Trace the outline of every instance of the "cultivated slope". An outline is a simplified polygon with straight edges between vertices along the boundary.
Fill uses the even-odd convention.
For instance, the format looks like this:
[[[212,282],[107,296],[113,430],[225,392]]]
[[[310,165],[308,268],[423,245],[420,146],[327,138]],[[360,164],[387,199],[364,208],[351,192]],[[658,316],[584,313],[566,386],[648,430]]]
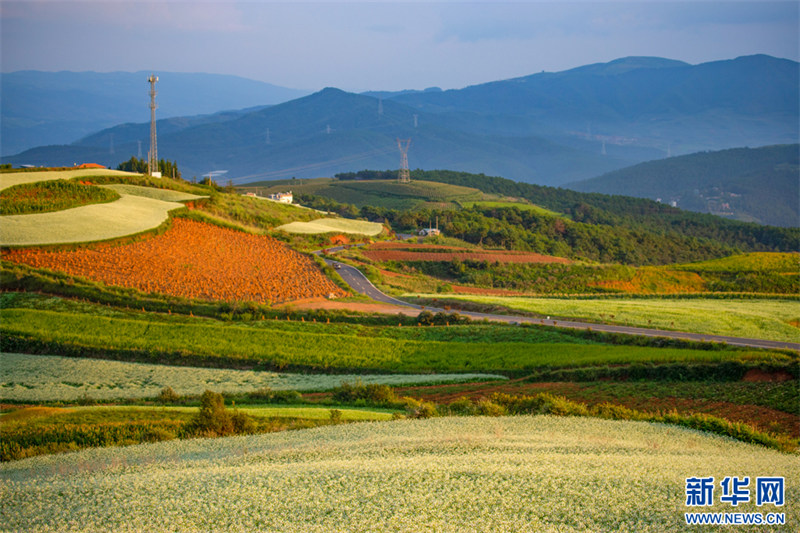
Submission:
[[[448,418],[353,424],[249,437],[174,442],[95,450],[12,462],[0,466],[0,507],[7,530],[32,529],[39,531],[164,531],[168,530],[281,531],[686,531],[685,511],[783,512],[787,517],[786,531],[796,530],[800,508],[797,495],[800,472],[796,457],[689,430],[645,423],[587,419],[520,416],[504,418]],[[717,499],[714,507],[686,508],[686,477],[711,476],[720,481],[727,476],[751,477],[752,501],[734,507]],[[785,506],[755,506],[756,477],[786,476]]]

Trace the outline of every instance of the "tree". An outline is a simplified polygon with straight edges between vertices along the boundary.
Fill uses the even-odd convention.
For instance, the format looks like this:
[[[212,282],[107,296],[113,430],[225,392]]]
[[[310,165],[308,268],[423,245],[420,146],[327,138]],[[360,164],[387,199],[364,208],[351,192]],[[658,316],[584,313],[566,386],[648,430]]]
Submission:
[[[250,417],[237,411],[233,415],[225,409],[223,395],[206,389],[201,398],[201,410],[191,421],[187,429],[190,434],[209,437],[230,435],[238,433],[252,433],[256,426]]]

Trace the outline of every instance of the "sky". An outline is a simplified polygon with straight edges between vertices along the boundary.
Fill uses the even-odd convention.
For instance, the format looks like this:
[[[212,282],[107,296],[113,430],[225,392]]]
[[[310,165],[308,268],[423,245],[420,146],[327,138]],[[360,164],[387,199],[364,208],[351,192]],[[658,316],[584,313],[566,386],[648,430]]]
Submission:
[[[435,86],[448,89],[547,71],[554,72],[628,56],[659,56],[695,64],[760,53],[800,61],[798,36],[800,3],[756,1],[592,1],[551,2],[534,0],[510,2],[329,1],[315,2],[285,2],[220,0],[212,2],[182,0],[0,1],[0,72],[27,70],[197,72],[235,75],[291,88],[315,90],[331,86],[353,91],[419,89]]]

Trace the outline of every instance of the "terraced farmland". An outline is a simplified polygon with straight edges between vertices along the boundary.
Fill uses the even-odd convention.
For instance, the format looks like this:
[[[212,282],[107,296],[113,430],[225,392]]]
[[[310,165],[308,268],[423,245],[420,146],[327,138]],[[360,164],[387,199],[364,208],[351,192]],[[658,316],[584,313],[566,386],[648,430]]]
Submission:
[[[289,233],[306,234],[320,234],[334,232],[338,232],[371,236],[377,236],[383,231],[383,227],[380,223],[338,218],[324,218],[306,222],[297,221],[279,226],[275,229]]]
[[[297,374],[256,371],[165,366],[102,360],[19,354],[0,354],[0,400],[35,402],[46,401],[73,401],[87,397],[99,400],[127,398],[150,398],[158,396],[163,388],[170,387],[179,395],[199,395],[207,389],[226,394],[241,394],[267,387],[272,390],[326,390],[339,386],[342,382],[353,383],[359,381],[366,384],[410,385],[424,383],[464,382],[474,380],[505,379],[501,376],[482,374],[419,374],[353,375]]]
[[[267,302],[280,302],[312,297],[345,296],[344,291],[327,279],[310,259],[268,236],[248,234],[186,219],[175,219],[170,229],[161,235],[123,246],[102,243],[73,251],[47,251],[40,249],[15,249],[4,251],[2,256],[5,260],[68,273],[104,283],[175,296],[211,300]],[[161,202],[139,197],[126,197],[149,202]],[[58,215],[66,212],[48,214]]]
[[[694,431],[650,423],[541,416],[448,418],[351,424],[255,436],[180,441],[84,451],[66,455],[36,457],[0,465],[0,507],[5,529],[47,531],[164,531],[168,530],[267,531],[539,531],[544,532],[613,531],[666,532],[687,530],[684,513],[699,509],[687,507],[686,479],[695,476],[736,477],[785,476],[785,505],[756,507],[754,500],[734,507],[715,496],[715,505],[698,510],[718,512],[785,512],[786,525],[769,531],[796,531],[798,526],[800,465],[793,456]],[[705,526],[702,531],[730,531],[730,526]]]

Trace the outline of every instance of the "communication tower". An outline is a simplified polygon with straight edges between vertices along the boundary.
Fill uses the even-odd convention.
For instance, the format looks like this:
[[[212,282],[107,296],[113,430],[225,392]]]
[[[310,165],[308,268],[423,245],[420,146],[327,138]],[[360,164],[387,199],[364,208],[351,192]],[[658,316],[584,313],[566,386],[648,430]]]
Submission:
[[[152,74],[148,77],[148,81],[150,84],[150,101],[151,117],[150,140],[150,148],[148,156],[148,172],[150,176],[161,177],[158,168],[157,141],[156,136],[156,124],[155,113],[156,107],[155,98],[157,93],[155,89],[155,84],[158,80],[158,77]]]
[[[407,154],[411,141],[411,139],[402,140],[397,137],[397,144],[401,154],[401,165],[398,174],[398,182],[403,183],[410,183],[410,174]]]

